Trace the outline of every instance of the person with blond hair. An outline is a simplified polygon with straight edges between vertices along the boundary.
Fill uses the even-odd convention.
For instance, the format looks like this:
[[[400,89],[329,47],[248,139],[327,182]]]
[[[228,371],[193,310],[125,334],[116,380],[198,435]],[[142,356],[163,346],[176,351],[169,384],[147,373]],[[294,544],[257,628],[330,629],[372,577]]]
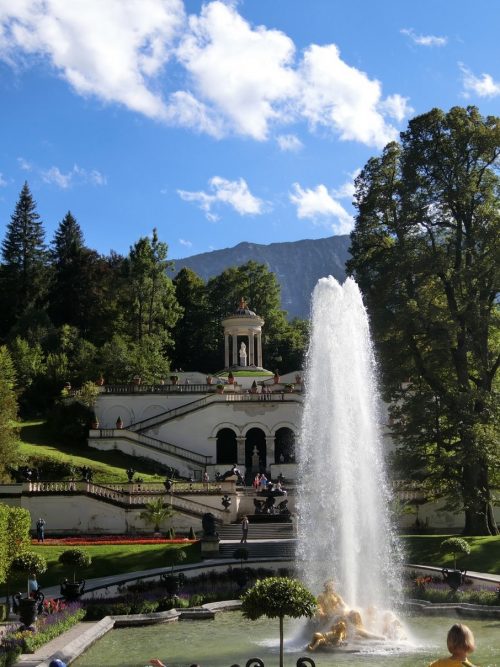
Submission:
[[[451,655],[450,657],[439,659],[431,663],[428,667],[474,667],[469,661],[467,656],[475,650],[475,641],[473,633],[468,626],[461,624],[454,624],[450,629],[447,636],[447,648]]]

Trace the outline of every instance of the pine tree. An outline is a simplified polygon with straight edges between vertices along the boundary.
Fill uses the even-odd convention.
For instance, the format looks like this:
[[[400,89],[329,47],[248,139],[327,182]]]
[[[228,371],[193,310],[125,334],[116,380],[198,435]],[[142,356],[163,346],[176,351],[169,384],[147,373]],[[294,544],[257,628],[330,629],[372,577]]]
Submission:
[[[2,246],[2,256],[4,262],[0,276],[0,288],[2,295],[2,319],[3,327],[1,333],[6,334],[17,318],[31,308],[39,306],[43,301],[45,290],[47,271],[47,255],[44,243],[44,228],[28,185],[26,181],[20,194],[15,210],[11,217]]]

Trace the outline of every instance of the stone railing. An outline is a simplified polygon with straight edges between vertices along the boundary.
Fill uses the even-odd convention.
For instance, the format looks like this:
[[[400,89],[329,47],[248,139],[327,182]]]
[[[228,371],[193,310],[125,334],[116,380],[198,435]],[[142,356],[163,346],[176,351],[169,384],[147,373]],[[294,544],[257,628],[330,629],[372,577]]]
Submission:
[[[216,384],[189,384],[179,383],[177,384],[166,384],[162,385],[152,384],[142,384],[138,385],[132,384],[112,384],[104,385],[102,389],[105,394],[163,394],[196,393],[212,393],[216,391]]]

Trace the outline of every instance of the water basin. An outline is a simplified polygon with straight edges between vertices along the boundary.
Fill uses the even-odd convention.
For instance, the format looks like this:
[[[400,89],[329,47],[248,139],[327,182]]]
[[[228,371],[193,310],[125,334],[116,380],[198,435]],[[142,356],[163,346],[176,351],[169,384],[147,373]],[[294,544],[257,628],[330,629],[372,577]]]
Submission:
[[[169,667],[188,667],[195,662],[204,667],[229,667],[235,663],[243,667],[249,657],[261,657],[267,667],[276,667],[279,658],[278,643],[278,619],[245,620],[239,612],[218,613],[214,621],[184,621],[162,625],[112,630],[90,648],[86,653],[73,663],[71,667],[143,667],[151,657],[159,657]],[[450,617],[414,617],[406,620],[412,634],[412,642],[405,646],[393,647],[377,643],[366,645],[365,653],[314,653],[313,657],[318,667],[425,667],[434,659],[447,654],[445,644],[446,634],[450,626],[457,621]],[[473,656],[474,664],[484,667],[500,667],[500,620],[466,620],[476,636],[477,649]],[[290,638],[298,635],[298,621],[285,621],[285,666],[294,667],[300,655],[310,655],[304,649],[306,640]]]

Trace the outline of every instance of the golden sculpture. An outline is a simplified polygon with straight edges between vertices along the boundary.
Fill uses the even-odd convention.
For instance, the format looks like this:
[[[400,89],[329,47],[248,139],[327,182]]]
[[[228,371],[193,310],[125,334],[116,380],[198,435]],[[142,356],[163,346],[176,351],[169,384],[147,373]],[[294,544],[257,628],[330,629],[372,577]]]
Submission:
[[[347,612],[348,608],[341,596],[335,591],[335,581],[331,580],[325,582],[323,592],[317,597],[317,610],[316,615],[321,618],[331,618]]]
[[[386,637],[382,635],[378,635],[369,631],[364,627],[360,613],[356,610],[352,610],[345,616],[348,623],[352,628],[355,638],[384,640]]]
[[[341,620],[331,626],[330,631],[323,633],[318,632],[314,633],[312,642],[307,647],[309,651],[314,651],[319,647],[327,646],[332,647],[338,646],[345,641],[347,634],[347,630],[346,623]]]

